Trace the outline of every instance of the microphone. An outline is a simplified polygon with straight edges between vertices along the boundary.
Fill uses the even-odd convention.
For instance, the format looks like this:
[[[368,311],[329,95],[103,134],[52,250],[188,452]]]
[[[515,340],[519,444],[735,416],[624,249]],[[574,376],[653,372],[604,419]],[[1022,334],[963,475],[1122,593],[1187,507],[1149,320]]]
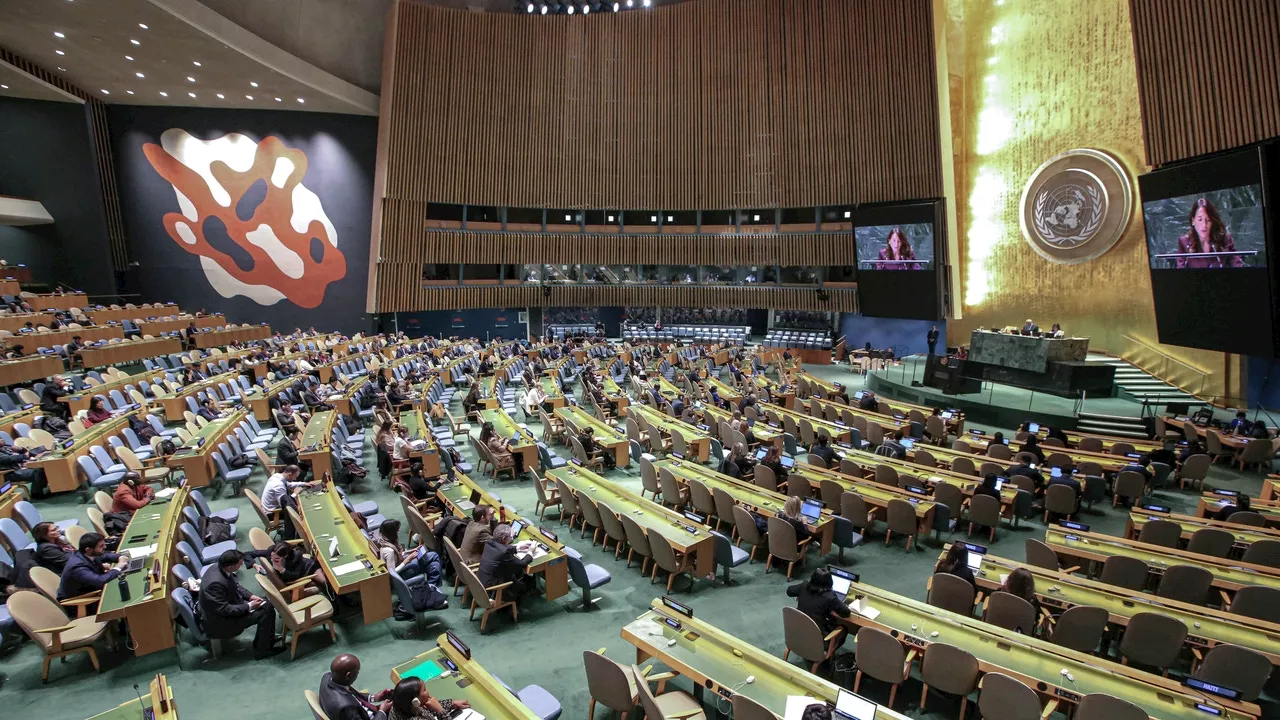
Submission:
[[[138,683],[134,683],[133,688],[139,700],[143,720],[148,720],[154,716],[154,711],[152,708],[149,716],[148,712],[149,708],[147,708],[141,694]]]

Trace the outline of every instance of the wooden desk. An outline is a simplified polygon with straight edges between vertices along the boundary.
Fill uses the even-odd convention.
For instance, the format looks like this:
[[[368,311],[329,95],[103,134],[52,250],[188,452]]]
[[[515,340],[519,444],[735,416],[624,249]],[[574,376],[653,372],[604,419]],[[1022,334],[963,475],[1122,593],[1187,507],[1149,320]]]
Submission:
[[[177,452],[167,458],[166,465],[171,468],[183,471],[186,479],[185,486],[196,488],[210,486],[218,473],[213,458],[213,451],[233,431],[249,412],[242,408],[225,417],[210,421],[187,441],[178,448]]]
[[[1175,565],[1190,565],[1204,568],[1213,574],[1212,587],[1228,592],[1234,592],[1245,586],[1259,585],[1280,589],[1280,570],[1264,566],[1245,564],[1237,560],[1228,560],[1096,533],[1075,531],[1058,526],[1052,526],[1046,530],[1045,542],[1061,557],[1102,562],[1114,555],[1132,557],[1144,561],[1153,573],[1162,574],[1165,568]]]
[[[9,386],[44,379],[63,372],[64,366],[61,356],[55,354],[34,356],[0,362],[0,385]]]
[[[636,648],[636,665],[655,658],[692,682],[696,693],[702,696],[704,687],[712,691],[712,696],[742,694],[763,706],[780,719],[784,717],[788,696],[805,696],[834,705],[840,689],[838,686],[805,671],[796,665],[726,633],[696,616],[692,618],[673,612],[655,598],[650,610],[622,628],[621,637]],[[875,720],[906,720],[905,716],[883,707],[877,707]],[[681,630],[674,629],[666,623],[667,618],[683,625]],[[689,639],[689,631],[696,634],[696,639]]]
[[[702,462],[706,462],[710,452],[710,442],[712,435],[696,427],[665,414],[647,405],[637,405],[632,408],[632,412],[644,418],[646,423],[669,436],[673,433],[677,432],[684,438],[692,459]]]
[[[602,392],[606,400],[615,404],[617,409],[617,413],[619,417],[626,417],[630,404],[630,400],[625,391],[606,371],[601,382]]]
[[[272,333],[269,326],[261,325],[255,325],[247,327],[231,327],[223,329],[205,330],[195,334],[195,345],[200,349],[229,345],[234,343],[238,344],[256,340],[263,340],[269,338]]]
[[[514,693],[504,688],[501,682],[482,667],[476,658],[467,659],[450,644],[445,633],[437,637],[437,647],[393,668],[390,674],[392,683],[397,683],[405,677],[429,677],[425,683],[434,697],[466,701],[473,710],[488,720],[541,720],[528,707],[521,703]],[[458,675],[443,676],[442,672],[449,669],[446,661],[457,668]],[[463,680],[468,681],[465,686],[461,684]]]
[[[24,299],[36,310],[59,309],[64,310],[72,308],[83,308],[88,304],[87,295],[83,293],[72,293],[62,294],[53,293],[49,294],[38,294]]]
[[[331,445],[333,428],[337,415],[335,411],[329,410],[314,413],[304,429],[299,454],[301,460],[311,462],[313,475],[319,479],[328,473],[332,476],[333,468]]]
[[[463,473],[455,473],[456,481],[440,487],[437,491],[437,496],[454,516],[470,522],[472,507],[483,504],[495,508],[495,517],[498,508],[505,507],[505,525],[519,519],[525,527],[518,538],[512,539],[512,544],[524,540],[534,540],[547,546],[549,551],[526,566],[526,574],[535,577],[542,574],[547,600],[555,600],[568,594],[568,565],[563,551],[564,545],[544,534],[535,520],[519,515],[511,506],[505,506],[495,497]]]
[[[189,501],[189,489],[185,485],[166,501],[156,500],[136,511],[121,539],[119,553],[124,554],[130,550],[141,550],[155,546],[145,570],[125,575],[130,591],[130,600],[122,600],[118,582],[109,582],[104,586],[97,616],[103,620],[126,619],[136,655],[140,656],[175,647],[176,642],[169,607],[170,569],[179,561],[175,545],[181,537],[178,528],[183,521],[182,510]]]
[[[21,292],[21,286],[18,280],[10,278],[6,275],[6,279],[0,279],[0,294],[18,296]]]
[[[801,420],[805,420],[811,423],[816,435],[819,428],[824,428],[833,441],[848,441],[851,437],[850,428],[846,426],[808,415],[776,405],[765,403],[759,403],[760,407],[764,412],[766,417],[784,422],[783,418],[791,417],[798,427]],[[798,434],[796,440],[802,440]]]
[[[419,407],[413,410],[401,412],[399,418],[399,423],[407,429],[410,438],[423,441],[425,445],[421,450],[411,447],[409,451],[410,457],[418,459],[422,464],[422,471],[423,477],[428,478],[439,477],[442,473],[441,451]]]
[[[318,560],[331,588],[340,594],[358,593],[366,626],[392,616],[391,591],[388,571],[380,557],[372,550],[368,540],[357,526],[331,482],[326,482],[321,490],[303,490],[297,498],[303,522],[302,532],[314,558]],[[337,539],[337,556],[332,556],[329,549],[333,538]]]
[[[29,461],[27,466],[44,470],[51,492],[64,492],[78,489],[82,483],[77,458],[89,454],[89,448],[95,444],[108,448],[107,438],[120,435],[125,428],[129,427],[128,418],[141,412],[136,410],[94,425],[82,433],[73,437],[74,443],[69,447],[59,446],[54,450]]]
[[[614,453],[616,468],[629,467],[629,442],[625,431],[600,420],[579,406],[566,406],[555,410],[555,414],[569,426],[575,430],[575,435],[585,428],[592,428],[594,441],[602,447]]]
[[[702,578],[712,578],[715,570],[714,537],[706,526],[696,526],[682,514],[641,497],[587,469],[572,464],[546,472],[549,478],[562,481],[579,497],[588,497],[598,504],[603,502],[617,514],[625,514],[648,533],[658,533],[670,543],[673,549],[682,554],[692,553],[695,559],[694,574]],[[694,532],[686,531],[685,526],[694,527]]]
[[[846,445],[833,445],[833,449],[842,458],[846,458],[858,464],[863,470],[869,470],[873,477],[876,466],[885,465],[894,469],[901,478],[904,474],[918,479],[918,485],[931,490],[941,481],[957,486],[966,497],[972,497],[974,491],[982,482],[981,478],[938,468],[930,469],[909,462],[854,449]],[[1011,486],[1001,490],[1002,513],[1016,522],[1012,510],[1018,491],[1016,487]]]
[[[1225,505],[1236,505],[1237,496],[1232,491],[1207,490],[1202,493],[1197,506],[1197,516],[1204,518],[1214,517]],[[1276,528],[1280,526],[1280,501],[1251,498],[1250,511],[1257,512],[1263,516],[1268,527]],[[1270,482],[1264,482],[1264,487]]]
[[[150,306],[120,307],[107,307],[103,306],[88,308],[82,308],[84,314],[97,324],[104,324],[110,322],[121,323],[124,319],[133,321],[161,317],[172,317],[181,314],[179,307],[174,303],[154,304]]]
[[[528,471],[536,471],[540,469],[540,462],[536,437],[531,431],[522,427],[509,416],[506,411],[500,408],[481,410],[481,416],[484,421],[493,423],[495,431],[502,438],[510,441],[508,447],[513,454],[519,454],[522,458],[523,468]],[[477,439],[481,428],[473,428]],[[517,435],[519,439],[513,440]]]
[[[861,583],[853,583],[848,595],[862,599],[851,615],[839,621],[854,630],[870,626],[892,634],[909,650],[925,653],[932,642],[951,644],[969,652],[977,659],[981,671],[1007,674],[1048,697],[1069,705],[1091,693],[1104,693],[1124,699],[1144,709],[1153,720],[1199,720],[1206,716],[1195,705],[1204,702],[1203,696],[1189,694],[1178,682],[992,625],[976,618],[955,613]],[[1222,717],[1237,720],[1260,717],[1260,710],[1256,705],[1213,698],[1213,705],[1223,707]],[[873,620],[857,609],[868,607],[880,612]],[[1075,680],[1069,681],[1060,671],[1065,668]]]
[[[88,410],[90,403],[94,396],[99,395],[108,396],[111,390],[117,390],[126,395],[126,400],[133,402],[132,398],[128,397],[125,389],[125,385],[132,385],[136,389],[141,381],[148,381],[157,376],[163,377],[163,371],[145,371],[135,375],[77,390],[72,394],[62,396],[58,401],[67,404],[72,417],[81,410]]]
[[[291,386],[298,379],[295,375],[277,381],[267,386],[264,391],[260,386],[255,386],[255,391],[246,396],[246,400],[256,419],[262,422],[273,422],[270,405],[270,400]]]
[[[1087,438],[1099,440],[1103,445],[1103,450],[1109,453],[1115,443],[1126,443],[1133,446],[1137,453],[1150,453],[1163,448],[1163,443],[1158,440],[1151,440],[1069,430],[1063,430],[1071,446],[1077,448],[1081,440]],[[1036,436],[1041,440],[1041,448],[1047,453],[1051,451],[1051,446],[1043,445],[1043,440],[1047,438],[1047,431],[1046,427],[1041,427]],[[1016,433],[1015,437],[1020,441],[1021,433]],[[1059,448],[1052,448],[1053,451]]]
[[[80,352],[85,368],[102,367],[139,361],[148,358],[181,352],[182,344],[178,339],[170,337],[147,340],[135,340],[84,348]]]
[[[1203,441],[1207,439],[1209,431],[1214,431],[1219,437],[1224,447],[1236,452],[1242,451],[1251,438],[1239,436],[1210,427],[1205,427],[1192,424],[1185,418],[1170,415],[1165,417],[1166,425],[1172,430],[1181,430],[1185,433],[1187,427],[1194,427],[1199,438]]]
[[[1080,605],[1102,608],[1109,613],[1109,624],[1123,629],[1134,615],[1144,612],[1154,612],[1174,618],[1184,623],[1188,633],[1186,640],[1188,646],[1208,649],[1220,644],[1229,644],[1253,650],[1268,657],[1274,665],[1280,663],[1280,625],[1241,615],[1176,601],[1103,583],[1060,571],[1054,571],[988,554],[983,556],[981,569],[974,575],[977,587],[990,593],[1000,589],[1005,578],[1019,567],[1028,571],[1035,577],[1036,593],[1043,607],[1053,612],[1059,612]],[[949,543],[939,556],[939,562],[946,557]]]
[[[154,319],[143,320],[136,322],[138,329],[145,335],[158,336],[164,334],[185,331],[193,322],[199,330],[214,328],[226,325],[225,317],[219,314],[197,318],[189,315],[161,317]]]
[[[128,701],[117,707],[89,718],[89,720],[137,720],[144,717],[144,710],[149,709],[154,711],[153,720],[179,720],[178,707],[171,688],[163,674],[157,674],[151,681],[148,694]]]
[[[238,389],[238,379],[239,373],[235,371],[229,371],[192,384],[183,386],[179,392],[158,399],[164,409],[165,417],[168,422],[180,422],[185,420],[185,414],[189,409],[186,401],[188,397],[196,399],[197,405],[199,404],[198,394],[202,392],[214,392],[217,404],[221,405],[221,397],[212,389],[223,383],[236,381]]]
[[[700,482],[712,493],[716,488],[725,491],[738,504],[757,514],[767,517],[777,516],[782,510],[788,498],[786,494],[769,491],[746,481],[722,474],[704,466],[671,458],[666,458],[653,463],[656,471],[668,470],[681,486],[687,486],[691,479]],[[811,532],[819,541],[819,551],[822,556],[830,552],[834,531],[834,513],[824,508],[817,521],[811,524]]]
[[[15,514],[14,506],[17,502],[26,499],[20,490],[15,485],[11,489],[0,495],[0,518],[14,518]],[[7,484],[2,480],[0,480],[0,486]]]
[[[27,322],[31,322],[33,327],[48,326],[53,320],[53,314],[45,312],[35,313],[11,313],[0,315],[0,330],[5,330],[17,334],[24,328]],[[31,349],[34,350],[34,344]]]
[[[714,388],[717,394],[721,399],[730,403],[736,407],[743,397],[742,391],[735,387],[731,386],[716,378],[708,377],[701,382],[709,389]]]
[[[98,342],[124,338],[123,329],[117,326],[92,326],[76,329],[69,329],[61,328],[54,331],[17,334],[4,338],[6,347],[13,347],[20,344],[28,351],[35,351],[37,347],[52,348],[70,343],[75,336],[80,336],[83,342],[88,343]]]
[[[1126,523],[1125,537],[1137,539],[1146,523],[1152,518],[1171,521],[1179,524],[1182,528],[1181,539],[1188,541],[1197,530],[1208,528],[1221,530],[1231,533],[1235,539],[1234,546],[1243,550],[1253,543],[1263,540],[1280,540],[1280,531],[1174,513],[1162,513],[1135,507],[1130,513]]]
[[[914,506],[917,517],[919,535],[925,536],[933,529],[937,504],[933,501],[898,488],[894,488],[877,483],[872,480],[843,474],[833,470],[822,468],[804,463],[798,463],[790,472],[790,477],[801,477],[808,481],[814,495],[820,494],[821,483],[825,480],[833,481],[840,485],[843,491],[853,492],[859,495],[869,507],[887,512],[887,507],[890,500],[903,500]]]

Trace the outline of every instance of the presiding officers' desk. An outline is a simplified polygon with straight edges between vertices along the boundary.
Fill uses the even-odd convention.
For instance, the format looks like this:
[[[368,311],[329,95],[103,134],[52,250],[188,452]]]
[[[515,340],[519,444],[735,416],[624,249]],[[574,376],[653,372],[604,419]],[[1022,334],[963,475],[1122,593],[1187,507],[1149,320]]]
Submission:
[[[472,656],[470,648],[450,631],[437,637],[437,647],[394,667],[390,674],[392,684],[409,677],[419,678],[424,682],[433,697],[466,701],[474,712],[488,720],[540,720],[539,716],[522,703],[512,691],[506,689],[500,680],[491,674]]]
[[[175,647],[175,637],[169,607],[170,570],[178,562],[176,544],[180,538],[178,529],[183,520],[182,511],[189,501],[189,490],[185,485],[173,492],[166,498],[157,497],[146,506],[137,510],[120,539],[119,553],[130,557],[145,556],[150,558],[143,571],[125,574],[129,591],[129,599],[123,599],[118,582],[109,582],[104,586],[97,614],[101,620],[126,619],[136,655],[140,656]]]
[[[178,447],[176,452],[166,459],[166,465],[176,470],[180,469],[185,473],[185,486],[196,488],[210,486],[217,475],[217,471],[213,458],[213,454],[217,447],[239,424],[245,417],[248,411],[242,408],[225,416],[208,422],[187,441]]]
[[[509,524],[519,519],[524,526],[519,536],[512,539],[512,544],[524,540],[532,540],[547,546],[548,551],[534,557],[524,571],[531,577],[542,575],[544,581],[547,601],[554,600],[568,593],[568,566],[563,550],[564,545],[558,542],[558,536],[549,535],[531,520],[520,515],[512,508],[503,504],[495,497],[464,474],[455,472],[455,480],[437,489],[437,496],[453,515],[470,523],[472,509],[478,505],[486,505],[495,509],[495,517],[500,517],[502,523]]]
[[[178,353],[183,349],[180,340],[174,337],[166,337],[140,340],[136,339],[122,342],[97,345],[80,349],[80,355],[85,368],[101,367],[138,361],[147,358]]]
[[[1079,531],[1052,525],[1046,531],[1045,543],[1061,557],[1101,562],[1112,556],[1125,556],[1144,561],[1153,573],[1160,574],[1169,566],[1188,565],[1204,568],[1213,574],[1212,587],[1227,592],[1234,592],[1251,584],[1280,589],[1280,569],[1257,565],[1154,545],[1097,533]]]
[[[1088,338],[1053,338],[975,330],[971,336],[969,360],[992,365],[1038,373],[1047,372],[1050,362],[1084,361],[1087,355],[1089,343]]]
[[[1059,612],[1078,606],[1098,607],[1108,611],[1108,623],[1119,628],[1126,627],[1133,616],[1145,612],[1153,612],[1177,619],[1185,625],[1187,630],[1186,644],[1193,648],[1208,649],[1221,644],[1229,644],[1253,650],[1269,658],[1273,665],[1280,664],[1280,625],[1247,616],[1186,603],[1091,580],[1063,571],[1054,571],[984,553],[979,571],[974,574],[976,587],[989,593],[1001,589],[1007,576],[1020,567],[1035,576],[1035,589],[1044,613]],[[947,544],[939,558],[940,563],[946,556],[951,544]]]
[[[575,436],[580,432],[588,428],[593,429],[593,439],[598,445],[614,454],[615,466],[620,468],[629,466],[629,443],[625,431],[600,420],[577,404],[560,408],[554,411],[572,430]]]
[[[636,648],[636,665],[652,657],[692,682],[697,698],[706,703],[705,689],[710,689],[718,710],[727,710],[732,696],[740,694],[758,703],[778,718],[784,718],[789,697],[809,697],[821,702],[835,704],[840,687],[806,671],[794,664],[745,642],[694,616],[688,616],[665,605],[662,600],[656,599],[651,602],[651,609],[622,628],[620,637]],[[884,707],[876,707],[875,720],[906,720],[904,716]]]
[[[302,490],[296,499],[301,510],[300,529],[313,556],[320,564],[330,587],[339,594],[359,593],[364,624],[372,624],[392,616],[390,580],[388,570],[379,556],[373,552],[367,538],[357,525],[330,479],[325,478],[321,489]]]
[[[0,362],[0,385],[9,386],[47,378],[62,373],[64,368],[61,356],[54,354],[49,355],[36,355]],[[36,349],[33,344],[31,350]]]
[[[977,659],[980,671],[1006,673],[1054,702],[1072,705],[1088,694],[1099,693],[1112,695],[1141,707],[1154,720],[1204,719],[1207,714],[1196,705],[1207,705],[1219,712],[1214,716],[1236,720],[1260,717],[1258,705],[1206,697],[1183,687],[1179,682],[993,625],[971,616],[958,614],[861,583],[853,583],[849,591],[851,616],[839,620],[853,631],[863,627],[874,627],[893,636],[910,651],[926,653],[930,643],[945,643],[969,652]]]
[[[147,710],[151,711],[150,720],[179,720],[178,707],[171,688],[163,674],[158,674],[151,680],[148,693],[128,701],[110,710],[93,716],[87,720],[147,720]]]
[[[603,503],[616,514],[627,516],[648,534],[657,533],[666,539],[677,554],[694,556],[693,571],[697,577],[712,578],[715,568],[714,537],[706,526],[696,524],[682,514],[644,498],[578,465],[572,463],[557,469],[549,470],[546,474],[549,479],[563,483],[580,501],[584,498],[590,499],[598,506]]]

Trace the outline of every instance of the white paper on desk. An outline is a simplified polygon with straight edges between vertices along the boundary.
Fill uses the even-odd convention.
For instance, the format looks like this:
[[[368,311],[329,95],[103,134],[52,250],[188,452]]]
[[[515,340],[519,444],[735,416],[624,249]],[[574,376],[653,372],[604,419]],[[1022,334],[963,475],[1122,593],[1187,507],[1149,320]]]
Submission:
[[[165,488],[155,493],[155,497],[163,499],[170,497],[176,493],[176,488]]]
[[[152,555],[157,551],[158,545],[156,544],[152,544],[145,547],[127,549],[123,552],[131,558],[147,557]]]
[[[809,705],[822,702],[815,698],[806,696],[788,696],[786,702],[784,714],[784,720],[800,720],[804,711]]]
[[[1006,583],[1008,578],[1008,574],[1000,574],[999,576],[1000,582],[1002,586]]]
[[[875,620],[882,612],[870,606],[865,599],[860,599],[851,604],[851,609],[855,612],[871,620]]]
[[[363,562],[357,560],[341,565],[333,567],[332,572],[336,575],[340,576],[354,572],[364,568]]]
[[[472,709],[468,708],[453,718],[453,720],[484,720],[485,716]]]

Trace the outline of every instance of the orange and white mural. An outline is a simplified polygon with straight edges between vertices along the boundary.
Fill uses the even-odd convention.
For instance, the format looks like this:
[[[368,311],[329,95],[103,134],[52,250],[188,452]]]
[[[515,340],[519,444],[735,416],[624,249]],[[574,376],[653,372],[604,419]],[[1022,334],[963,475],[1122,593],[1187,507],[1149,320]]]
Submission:
[[[180,211],[165,213],[162,224],[172,240],[187,253],[198,256],[204,273],[213,289],[224,298],[244,296],[266,307],[286,300],[302,308],[316,308],[323,302],[327,287],[345,277],[348,268],[334,223],[329,220],[319,196],[303,184],[309,162],[303,150],[288,147],[278,138],[270,135],[258,142],[240,133],[230,133],[204,141],[179,128],[163,131],[160,144],[145,143],[142,150],[153,169],[173,187]],[[221,226],[235,249],[235,256],[217,246],[206,233]]]

